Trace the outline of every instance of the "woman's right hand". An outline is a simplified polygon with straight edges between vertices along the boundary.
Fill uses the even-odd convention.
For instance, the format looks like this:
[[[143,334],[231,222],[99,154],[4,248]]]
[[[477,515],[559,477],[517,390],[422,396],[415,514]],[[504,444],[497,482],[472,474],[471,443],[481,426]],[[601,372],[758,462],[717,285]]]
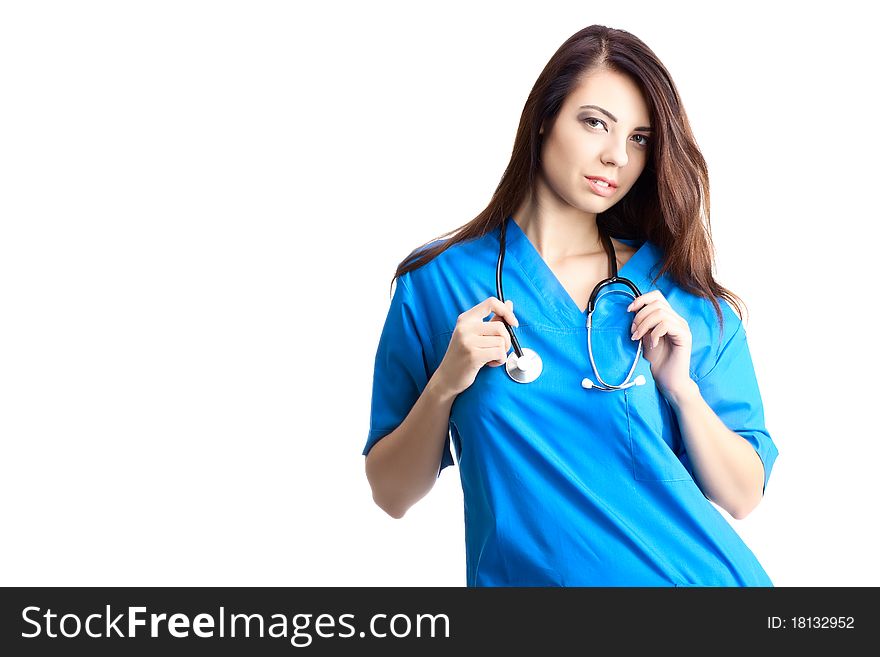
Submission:
[[[434,376],[438,376],[446,391],[456,395],[468,388],[474,381],[479,370],[487,364],[491,367],[497,367],[505,364],[511,345],[510,336],[501,319],[503,318],[513,327],[520,325],[513,312],[513,303],[508,299],[503,305],[497,297],[490,297],[459,315],[445,355]],[[488,323],[483,319],[492,313],[496,314]]]

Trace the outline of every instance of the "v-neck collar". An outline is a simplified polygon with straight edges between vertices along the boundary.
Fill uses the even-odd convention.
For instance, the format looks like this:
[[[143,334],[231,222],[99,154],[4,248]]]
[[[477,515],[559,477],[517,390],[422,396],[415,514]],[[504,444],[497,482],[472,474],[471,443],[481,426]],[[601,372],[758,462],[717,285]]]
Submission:
[[[508,216],[506,220],[506,241],[505,270],[510,257],[514,258],[525,274],[531,284],[566,325],[584,327],[586,322],[587,312],[581,310],[533,244],[512,217]],[[652,289],[650,284],[654,267],[658,262],[659,249],[649,242],[645,241],[615,238],[621,242],[637,247],[636,251],[618,271],[618,276],[630,279],[643,294]],[[500,246],[500,226],[494,230],[496,241]]]

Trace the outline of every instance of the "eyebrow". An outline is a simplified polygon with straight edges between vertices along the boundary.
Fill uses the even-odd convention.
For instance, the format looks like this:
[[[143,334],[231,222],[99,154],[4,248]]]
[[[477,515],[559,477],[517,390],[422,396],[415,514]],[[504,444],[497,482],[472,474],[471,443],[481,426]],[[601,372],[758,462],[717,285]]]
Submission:
[[[617,118],[612,114],[603,108],[599,106],[595,105],[581,105],[580,109],[588,108],[592,108],[597,110],[609,117],[612,121],[617,122]],[[635,128],[636,131],[645,131],[650,132],[654,130],[649,126],[644,126]]]

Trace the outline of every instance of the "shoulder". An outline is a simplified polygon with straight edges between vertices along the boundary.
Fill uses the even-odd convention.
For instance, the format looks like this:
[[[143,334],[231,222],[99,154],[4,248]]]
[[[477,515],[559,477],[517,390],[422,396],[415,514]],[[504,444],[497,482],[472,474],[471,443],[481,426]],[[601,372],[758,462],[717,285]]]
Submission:
[[[658,283],[665,296],[674,310],[687,320],[693,332],[695,328],[717,340],[719,335],[723,334],[725,339],[741,327],[742,322],[739,316],[727,300],[721,297],[716,297],[723,321],[723,328],[719,321],[718,314],[712,300],[695,294],[686,290],[664,275]]]
[[[460,314],[495,292],[495,262],[499,245],[491,233],[478,238],[452,244],[426,263],[400,276],[397,285],[403,288],[402,296],[406,304],[412,308],[413,315],[423,323],[426,335],[433,337],[449,333],[454,329],[455,321]],[[422,252],[441,245],[446,239],[432,241],[412,251],[406,260],[417,256]]]
[[[477,238],[452,244],[421,266],[407,273],[407,283],[415,294],[436,291],[438,287],[445,287],[456,281],[485,276],[484,267],[494,253],[497,257],[498,240],[493,241],[493,235],[490,233]],[[451,237],[432,241],[412,251],[407,260],[415,259],[420,254],[449,242]]]
[[[695,294],[684,289],[665,274],[658,280],[658,286],[674,311],[686,321],[692,337],[691,371],[698,379],[713,366],[725,346],[735,339],[745,339],[745,328],[740,317],[727,300],[721,297],[715,297],[724,323],[719,322],[718,312],[710,299]]]
[[[723,332],[725,339],[742,326],[742,320],[729,302],[721,296],[715,297],[723,319],[723,329],[719,322],[718,313],[712,300],[687,290],[674,279],[668,271],[657,277],[655,285],[663,294],[674,310],[690,324],[692,329],[696,327],[706,334],[716,337]],[[645,268],[649,279],[653,280],[661,271],[665,256],[662,249],[652,242],[643,242],[649,251],[646,259],[649,264]],[[638,251],[638,245],[628,247],[633,251]]]

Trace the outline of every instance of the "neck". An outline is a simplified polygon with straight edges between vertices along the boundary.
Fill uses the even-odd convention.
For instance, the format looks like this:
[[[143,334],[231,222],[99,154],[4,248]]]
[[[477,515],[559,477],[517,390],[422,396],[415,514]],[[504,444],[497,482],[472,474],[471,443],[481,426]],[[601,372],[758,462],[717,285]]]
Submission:
[[[586,213],[571,207],[561,210],[548,211],[542,207],[526,203],[511,216],[546,261],[551,262],[560,261],[568,258],[605,253],[597,225],[595,213]]]

